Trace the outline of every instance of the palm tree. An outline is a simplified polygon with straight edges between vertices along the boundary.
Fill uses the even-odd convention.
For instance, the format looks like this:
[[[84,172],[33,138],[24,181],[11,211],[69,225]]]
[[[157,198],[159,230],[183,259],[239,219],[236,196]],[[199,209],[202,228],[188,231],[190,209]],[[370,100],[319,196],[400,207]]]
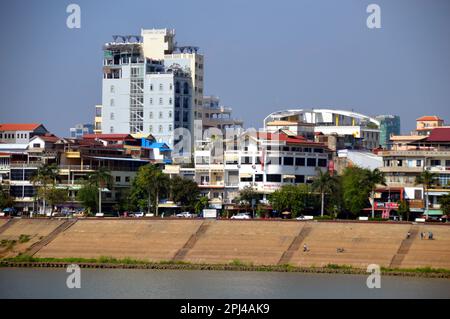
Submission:
[[[325,215],[324,214],[324,210],[325,194],[331,192],[336,181],[334,177],[331,175],[329,171],[323,172],[322,170],[318,169],[317,170],[317,175],[312,184],[312,188],[317,191],[321,194],[321,216]]]
[[[59,172],[58,166],[55,164],[50,164],[46,163],[39,167],[36,172],[31,178],[31,182],[40,189],[40,193],[38,197],[42,197],[43,203],[43,211],[45,214],[46,206],[46,201],[48,194],[48,185],[55,185]]]
[[[365,183],[366,182],[370,190],[371,205],[372,217],[373,219],[374,217],[374,198],[376,187],[376,186],[380,184],[382,185],[386,185],[384,174],[384,173],[379,170],[380,169],[375,169],[372,171],[368,171]]]
[[[155,212],[158,216],[158,211],[159,197],[161,193],[169,188],[169,183],[170,181],[168,176],[162,172],[162,170],[151,164],[150,164],[140,167],[135,179],[137,186],[144,191],[147,196],[147,207],[148,213],[150,213],[152,197],[155,201]]]
[[[113,185],[112,184],[112,177],[110,172],[107,168],[103,167],[99,167],[95,172],[89,174],[88,177],[88,184],[92,185],[97,187],[99,192],[99,206],[98,213],[101,213],[101,197],[102,191],[105,187]]]
[[[425,202],[426,200],[425,207],[426,205],[425,212],[426,216],[428,217],[428,209],[429,205],[428,190],[434,183],[437,176],[435,173],[432,173],[427,170],[423,170],[417,177],[416,175],[415,184],[418,185],[423,185],[424,190],[425,194]]]

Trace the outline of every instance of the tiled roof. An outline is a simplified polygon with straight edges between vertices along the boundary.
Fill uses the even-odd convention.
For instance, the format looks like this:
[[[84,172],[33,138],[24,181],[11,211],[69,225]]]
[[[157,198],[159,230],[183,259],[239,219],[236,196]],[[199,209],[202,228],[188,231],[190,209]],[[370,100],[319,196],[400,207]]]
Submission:
[[[415,121],[443,121],[442,119],[437,116],[423,116],[419,118]]]
[[[113,140],[122,140],[126,139],[127,140],[134,140],[134,138],[129,134],[85,134],[84,136],[83,134],[83,139],[94,139]]]
[[[3,123],[5,124],[0,124],[0,131],[33,131],[43,124],[35,123],[27,123],[23,124],[11,123]]]
[[[425,140],[429,142],[450,142],[450,127],[437,127],[439,128],[434,128],[430,133],[430,134]]]

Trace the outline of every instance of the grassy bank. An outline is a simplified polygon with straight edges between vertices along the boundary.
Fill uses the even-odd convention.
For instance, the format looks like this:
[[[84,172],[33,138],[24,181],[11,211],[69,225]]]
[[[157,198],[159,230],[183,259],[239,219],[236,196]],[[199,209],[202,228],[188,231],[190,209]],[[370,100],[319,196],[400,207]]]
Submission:
[[[82,268],[111,268],[134,269],[187,270],[220,270],[243,271],[284,272],[318,273],[341,274],[361,274],[368,275],[365,269],[344,265],[329,264],[322,267],[299,267],[288,264],[282,265],[256,265],[238,260],[234,260],[227,264],[198,264],[180,261],[167,261],[153,262],[128,258],[119,259],[111,257],[87,258],[38,258],[25,255],[20,255],[16,257],[0,259],[0,267],[29,267],[60,268],[65,267],[70,264],[77,264]],[[437,278],[446,278],[450,279],[450,269],[440,269],[427,267],[423,268],[405,269],[389,268],[381,267],[381,275],[400,276],[407,276]]]

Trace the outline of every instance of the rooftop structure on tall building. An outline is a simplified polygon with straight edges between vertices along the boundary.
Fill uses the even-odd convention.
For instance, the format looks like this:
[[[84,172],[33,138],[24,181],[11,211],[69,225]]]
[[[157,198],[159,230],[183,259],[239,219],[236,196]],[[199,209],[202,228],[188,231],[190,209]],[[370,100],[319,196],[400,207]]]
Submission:
[[[243,121],[241,120],[233,119],[231,116],[232,110],[230,107],[222,106],[221,107],[219,98],[215,96],[203,96],[203,103],[202,107],[197,110],[198,117],[202,120],[203,130],[204,131],[210,128],[216,128],[222,131],[223,136],[226,137],[226,129],[243,129]]]
[[[288,129],[296,134],[305,136],[310,139],[313,133],[320,133],[324,135],[334,135],[342,137],[353,137],[354,141],[346,148],[363,149],[373,149],[379,146],[380,123],[377,119],[355,112],[342,110],[324,109],[293,109],[289,110],[279,111],[269,114],[264,120],[264,127],[269,131],[276,131],[280,129]]]
[[[103,48],[104,54],[102,105],[96,105],[95,133],[129,133],[139,137],[152,134],[158,142],[164,142],[171,148],[179,137],[174,135],[177,128],[187,128],[194,139],[194,121],[196,117],[196,110],[202,107],[203,87],[203,56],[198,53],[198,48],[186,46],[180,47],[174,41],[176,31],[165,29],[143,29],[140,36],[134,35],[123,36],[115,35],[112,42],[106,43]]]
[[[94,133],[94,125],[92,124],[76,124],[75,127],[71,128],[70,129],[69,133],[71,138],[81,138],[86,134],[90,134]]]
[[[416,120],[416,129],[417,135],[429,135],[430,133],[434,128],[444,126],[444,120],[437,116],[422,116]]]

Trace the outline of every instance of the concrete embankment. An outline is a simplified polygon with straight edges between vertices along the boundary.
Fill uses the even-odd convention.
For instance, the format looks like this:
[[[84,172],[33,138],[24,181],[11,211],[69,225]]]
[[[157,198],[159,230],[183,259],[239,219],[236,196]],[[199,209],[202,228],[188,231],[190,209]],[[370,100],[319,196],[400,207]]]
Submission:
[[[297,267],[324,267],[328,265],[346,265],[358,268],[364,268],[371,264],[377,264],[383,267],[398,268],[421,268],[425,267],[450,269],[450,225],[414,225],[406,223],[316,222],[280,221],[181,220],[165,219],[82,219],[70,222],[54,219],[21,219],[13,223],[0,221],[0,239],[3,243],[0,252],[0,258],[13,257],[19,255],[31,255],[36,258],[53,258],[57,259],[72,258],[98,259],[103,256],[120,259],[127,258],[154,263],[166,262],[211,265],[241,264],[264,265],[276,267],[288,264]],[[434,240],[421,239],[419,233],[432,231]],[[27,242],[19,242],[20,235],[27,237]],[[406,238],[407,232],[411,232],[411,238]],[[303,247],[306,243],[308,251],[304,252]],[[3,244],[12,241],[17,243],[8,245]]]

